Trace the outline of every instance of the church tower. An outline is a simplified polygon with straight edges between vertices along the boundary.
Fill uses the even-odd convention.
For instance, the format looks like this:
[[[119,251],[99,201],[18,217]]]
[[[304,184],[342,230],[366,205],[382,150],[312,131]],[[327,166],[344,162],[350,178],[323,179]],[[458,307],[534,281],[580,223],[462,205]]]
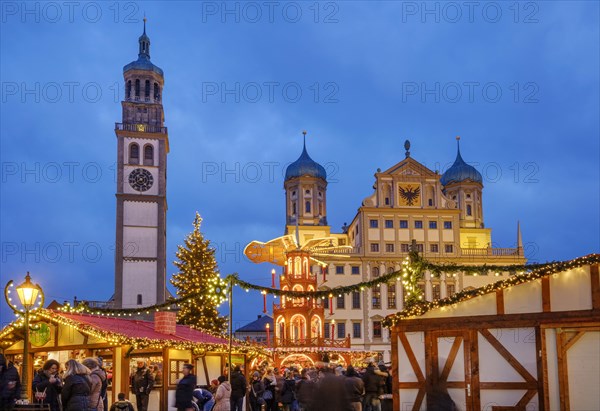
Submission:
[[[441,177],[440,181],[443,186],[443,191],[446,196],[455,202],[457,208],[460,209],[460,228],[484,228],[482,200],[483,179],[481,174],[472,166],[467,164],[463,159],[460,152],[460,137],[456,137],[457,143],[457,155],[454,163]]]
[[[114,303],[116,308],[131,308],[164,302],[166,297],[166,174],[169,145],[167,129],[164,125],[164,113],[162,103],[162,91],[164,83],[163,71],[150,61],[150,40],[146,33],[146,19],[144,19],[144,32],[139,38],[139,48],[138,59],[124,66],[125,98],[122,102],[122,122],[115,125],[117,143],[116,238],[115,267],[115,288]]]
[[[326,200],[327,176],[325,168],[311,158],[306,150],[306,132],[303,132],[304,138],[303,150],[299,158],[288,166],[286,170],[284,184],[286,203],[286,234],[291,234],[295,232],[295,225],[299,226],[302,232],[301,243],[312,238],[329,235],[329,228],[327,222]]]

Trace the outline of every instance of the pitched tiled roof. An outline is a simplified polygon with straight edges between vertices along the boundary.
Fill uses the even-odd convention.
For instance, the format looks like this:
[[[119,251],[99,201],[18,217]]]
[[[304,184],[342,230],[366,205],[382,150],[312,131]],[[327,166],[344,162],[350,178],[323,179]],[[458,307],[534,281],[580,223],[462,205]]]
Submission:
[[[236,330],[235,332],[266,332],[266,324],[268,323],[272,330],[273,328],[273,318],[269,316],[265,315],[260,317],[256,320]]]

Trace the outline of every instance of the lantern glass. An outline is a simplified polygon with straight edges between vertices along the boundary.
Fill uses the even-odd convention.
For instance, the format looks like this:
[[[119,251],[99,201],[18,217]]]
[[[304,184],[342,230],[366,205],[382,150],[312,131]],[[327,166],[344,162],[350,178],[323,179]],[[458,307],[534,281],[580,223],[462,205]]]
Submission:
[[[24,308],[28,310],[28,309],[32,308],[36,301],[39,293],[39,287],[31,282],[29,274],[27,274],[24,282],[18,286],[16,288],[17,293],[20,301]]]

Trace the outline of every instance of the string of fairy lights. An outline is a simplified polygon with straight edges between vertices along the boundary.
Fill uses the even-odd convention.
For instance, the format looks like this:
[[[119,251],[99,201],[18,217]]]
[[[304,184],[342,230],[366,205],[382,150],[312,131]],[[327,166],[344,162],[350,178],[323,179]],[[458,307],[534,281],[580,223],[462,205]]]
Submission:
[[[416,252],[411,252],[403,262],[399,270],[365,281],[351,285],[336,287],[324,290],[304,291],[285,290],[254,284],[240,279],[238,274],[232,274],[224,278],[216,277],[209,280],[207,285],[211,302],[219,305],[228,299],[229,287],[237,286],[247,291],[253,290],[272,297],[319,299],[329,298],[366,290],[384,284],[401,281],[405,295],[405,309],[397,315],[402,317],[418,315],[443,304],[450,304],[498,289],[528,281],[550,274],[589,264],[594,264],[600,262],[600,255],[594,254],[567,261],[559,261],[537,264],[509,265],[468,265],[436,263],[425,260]],[[432,302],[423,301],[423,290],[418,286],[427,270],[433,277],[439,277],[443,274],[452,277],[459,273],[476,276],[493,274],[497,276],[505,272],[513,273],[509,278],[472,290],[464,290],[445,299]],[[67,304],[60,309],[65,312],[122,317],[145,314],[163,310],[171,310],[183,303],[190,303],[202,295],[206,295],[205,290],[188,294],[176,299],[170,299],[163,303],[141,308],[124,308],[120,309],[89,307],[85,301],[74,307]]]

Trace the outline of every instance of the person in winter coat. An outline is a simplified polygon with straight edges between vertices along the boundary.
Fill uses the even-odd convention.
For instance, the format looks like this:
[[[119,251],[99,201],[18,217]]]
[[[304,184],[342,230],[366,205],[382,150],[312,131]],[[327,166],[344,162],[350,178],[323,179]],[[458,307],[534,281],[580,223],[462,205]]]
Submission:
[[[197,381],[196,375],[192,374],[193,368],[193,364],[183,364],[183,377],[177,384],[175,396],[175,407],[180,411],[193,411],[193,394]]]
[[[141,360],[137,362],[137,370],[131,377],[131,382],[132,390],[136,397],[136,401],[137,411],[148,411],[148,406],[149,396],[154,384],[154,378],[151,371],[147,367],[145,361]]]
[[[64,374],[64,384],[61,391],[61,396],[63,411],[79,411],[86,410],[92,406],[89,403],[89,397],[91,393],[91,389],[90,370],[85,366],[73,359],[66,361],[66,370]]]
[[[286,371],[284,383],[281,392],[280,396],[284,411],[292,411],[292,404],[295,399],[295,385],[296,383],[292,371]]]
[[[215,403],[214,396],[208,389],[198,388],[193,391],[193,398],[197,405],[199,410],[204,411],[211,411]]]
[[[355,370],[351,365],[347,367],[345,379],[344,383],[349,402],[351,406],[353,411],[362,411],[362,397],[365,392],[364,383]]]
[[[252,411],[261,411],[261,403],[264,403],[263,394],[265,390],[263,383],[261,379],[259,371],[255,371],[252,376],[250,396],[250,404]]]
[[[306,368],[304,368],[301,373],[300,379],[296,381],[296,396],[298,401],[298,405],[301,411],[307,411],[311,410],[312,406],[313,398],[315,393],[316,385],[311,379]]]
[[[32,383],[32,388],[35,398],[35,393],[44,393],[44,398],[40,403],[50,405],[51,411],[60,411],[59,398],[63,383],[59,375],[59,369],[60,367],[58,361],[51,359],[44,363],[42,369],[37,372]]]
[[[263,393],[263,399],[265,397],[266,407],[266,411],[276,411],[278,410],[276,398],[276,394],[277,382],[276,377],[274,373],[274,368],[269,367],[263,379],[263,384],[265,391],[269,391],[271,399],[266,398]]]
[[[89,407],[98,411],[104,411],[104,404],[103,399],[101,395],[102,387],[106,380],[106,375],[99,367],[98,361],[94,358],[87,358],[83,361],[83,365],[87,367],[90,371],[91,390],[90,395],[89,403]]]
[[[0,410],[5,410],[10,411],[14,408],[15,402],[20,396],[21,392],[21,385],[18,372],[13,363],[7,361],[3,354],[0,354]]]
[[[125,394],[123,393],[119,393],[118,396],[118,401],[114,403],[113,404],[110,409],[110,411],[134,411],[134,408],[132,403],[125,398]]]
[[[231,406],[231,411],[243,411],[243,400],[245,396],[247,387],[247,383],[246,379],[242,373],[239,365],[234,367],[234,369],[231,375],[231,396],[230,400]]]
[[[215,399],[215,406],[213,411],[231,411],[230,399],[232,390],[230,384],[225,376],[218,377],[219,385],[216,392]]]
[[[379,395],[383,394],[385,390],[385,380],[389,374],[379,370],[377,367],[377,370],[372,362],[367,367],[363,378],[366,394],[364,398],[364,407],[365,411],[381,411],[381,402],[379,398]]]

